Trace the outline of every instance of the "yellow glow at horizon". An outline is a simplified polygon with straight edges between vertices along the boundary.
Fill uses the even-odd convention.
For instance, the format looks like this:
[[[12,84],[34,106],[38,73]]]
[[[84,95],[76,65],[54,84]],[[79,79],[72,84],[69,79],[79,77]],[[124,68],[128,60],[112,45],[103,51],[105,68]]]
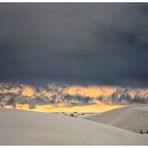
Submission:
[[[43,95],[48,97],[49,99],[53,94],[54,96],[54,93],[45,91],[44,89],[42,92]]]
[[[116,91],[117,87],[107,86],[89,86],[87,87],[74,85],[72,86],[67,87],[64,91],[64,93],[67,93],[71,95],[76,95],[87,96],[95,98],[99,96],[101,96],[108,97],[112,95],[112,93]],[[35,88],[25,85],[27,86],[24,86],[22,94],[24,96],[30,97],[36,93],[38,93],[33,89]],[[13,88],[9,90],[6,89],[2,90],[0,90],[0,92],[5,94],[8,93],[12,93],[16,94],[19,90],[19,88]],[[46,96],[50,99],[51,96],[55,94],[54,93],[50,91],[42,90],[41,94],[42,93],[45,97]],[[140,95],[143,96],[148,96],[148,88],[143,88],[139,89],[140,91]],[[132,96],[135,96],[137,91],[136,90],[138,89],[130,89],[132,90],[128,93]]]
[[[114,109],[119,108],[124,106],[118,105],[112,105],[100,104],[102,103],[98,104],[87,105],[79,106],[67,106],[63,104],[55,105],[36,105],[35,109],[29,109],[29,106],[27,104],[21,105],[23,104],[18,104],[16,105],[16,109],[23,110],[27,110],[41,112],[45,112],[49,113],[54,112],[78,112],[93,113],[93,112],[96,113],[103,112]],[[10,106],[6,105],[5,108],[12,108],[12,106]]]
[[[120,105],[118,105],[104,104],[99,101],[98,102],[95,98],[99,96],[102,96],[107,97],[111,96],[113,92],[115,92],[117,87],[105,86],[90,86],[86,87],[82,86],[78,86],[74,85],[76,86],[71,86],[67,87],[64,91],[64,93],[67,93],[71,95],[75,95],[88,96],[94,98],[93,103],[95,103],[96,104],[86,105],[79,106],[81,105],[71,106],[70,104],[62,103],[54,105],[50,104],[46,105],[36,105],[36,108],[34,109],[29,109],[29,107],[27,104],[21,105],[22,104],[17,104],[16,109],[24,110],[28,110],[42,112],[102,112],[107,111],[113,109],[123,107]],[[27,96],[28,98],[35,94],[37,94],[39,93],[35,91],[34,88],[26,85],[27,86],[24,86],[22,94],[23,96]],[[50,99],[51,96],[54,95],[54,92],[44,90],[43,89],[41,93],[43,97],[46,96]],[[3,93],[8,93],[8,92],[17,94],[16,93],[18,92],[19,88],[13,88],[10,90],[3,90]],[[144,88],[146,89],[140,89],[140,95],[143,96],[148,96],[148,88]],[[135,96],[136,92],[136,89],[131,89],[130,94],[131,96]],[[4,107],[8,108],[12,108],[12,106],[5,105],[7,106]],[[2,92],[1,89],[0,92]],[[75,98],[74,100],[76,100]]]
[[[23,90],[22,95],[30,97],[34,94],[34,92],[33,88],[27,86],[23,88]]]
[[[87,87],[77,86],[72,86],[68,88],[67,88],[66,92],[71,95],[77,95],[75,94],[79,95],[92,97],[96,98],[95,97],[103,95],[103,96],[107,97],[111,95],[116,89],[116,87],[102,86],[98,87],[100,86],[91,86]]]

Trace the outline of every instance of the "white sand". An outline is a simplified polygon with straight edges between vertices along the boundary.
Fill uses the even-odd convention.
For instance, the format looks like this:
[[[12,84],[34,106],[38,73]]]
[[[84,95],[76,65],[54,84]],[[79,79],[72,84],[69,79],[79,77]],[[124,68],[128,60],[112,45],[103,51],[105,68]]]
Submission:
[[[92,120],[99,122],[106,123],[104,124],[109,124],[117,127],[130,130],[135,131],[142,129],[144,131],[148,131],[148,105],[134,105],[130,106],[123,108],[116,109],[102,113],[89,117],[87,117],[87,119]]]
[[[0,145],[105,145],[114,145],[118,144],[123,145],[138,145],[136,144],[144,145],[148,144],[148,136],[135,133],[107,125],[91,121],[84,119],[69,117],[59,114],[55,114],[43,113],[27,111],[9,110],[5,109],[0,109]]]

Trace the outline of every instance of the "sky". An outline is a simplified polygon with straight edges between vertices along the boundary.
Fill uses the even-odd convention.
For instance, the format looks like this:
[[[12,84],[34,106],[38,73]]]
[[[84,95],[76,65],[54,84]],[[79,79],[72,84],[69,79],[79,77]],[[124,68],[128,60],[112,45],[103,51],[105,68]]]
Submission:
[[[45,4],[41,3],[26,4],[12,3],[1,3],[0,6],[0,81],[11,81],[15,80],[28,82],[40,80],[83,84],[87,84],[117,86],[127,86],[148,87],[148,8],[148,4],[144,3],[133,4],[127,3],[58,3],[49,3]]]

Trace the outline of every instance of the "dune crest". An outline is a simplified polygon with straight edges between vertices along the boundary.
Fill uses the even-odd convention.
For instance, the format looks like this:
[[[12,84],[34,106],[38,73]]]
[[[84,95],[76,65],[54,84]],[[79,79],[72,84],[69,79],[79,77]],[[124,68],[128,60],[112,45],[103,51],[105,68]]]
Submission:
[[[85,118],[87,119],[108,124],[121,128],[137,132],[141,130],[146,131],[148,131],[148,105],[129,105],[131,106],[116,109],[102,113],[89,117]]]

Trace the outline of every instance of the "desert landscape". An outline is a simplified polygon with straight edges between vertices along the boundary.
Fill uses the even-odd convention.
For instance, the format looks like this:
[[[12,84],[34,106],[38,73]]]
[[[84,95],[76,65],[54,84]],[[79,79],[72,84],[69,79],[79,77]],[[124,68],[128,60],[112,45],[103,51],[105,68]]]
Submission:
[[[99,122],[90,121],[83,118],[66,116],[62,114],[50,113],[43,113],[30,111],[26,111],[11,109],[0,109],[0,145],[147,145],[148,143],[147,138],[148,140],[148,134],[140,134],[132,131],[119,128],[112,126],[109,124],[103,124]],[[140,129],[144,128],[145,130],[147,127],[148,119],[145,119],[144,124],[145,122],[145,128],[144,125],[139,126]],[[99,116],[95,116],[96,119],[99,119]],[[127,117],[130,122],[131,118]],[[108,112],[113,112],[113,110],[112,110]],[[134,123],[134,125],[136,124],[138,123]],[[119,111],[120,113],[120,108]]]
[[[147,145],[148,131],[148,104],[147,106],[148,96],[147,89],[135,88],[137,89],[130,88],[99,86],[83,86],[67,85],[65,86],[48,83],[44,86],[19,83],[0,83],[0,145]]]
[[[0,4],[0,146],[49,145],[61,145],[84,145],[88,146],[92,145],[133,145],[144,145],[148,146],[148,46],[148,3],[139,3],[97,2],[90,3],[52,2],[34,2],[28,3],[14,2],[4,2]]]
[[[139,133],[143,133],[148,134],[148,117],[147,119],[148,113],[148,105],[129,105],[128,107],[124,107],[119,109],[116,109],[99,114],[93,115],[95,116],[87,117],[85,118],[89,120],[90,120],[107,124],[111,125],[124,129],[132,131]]]

